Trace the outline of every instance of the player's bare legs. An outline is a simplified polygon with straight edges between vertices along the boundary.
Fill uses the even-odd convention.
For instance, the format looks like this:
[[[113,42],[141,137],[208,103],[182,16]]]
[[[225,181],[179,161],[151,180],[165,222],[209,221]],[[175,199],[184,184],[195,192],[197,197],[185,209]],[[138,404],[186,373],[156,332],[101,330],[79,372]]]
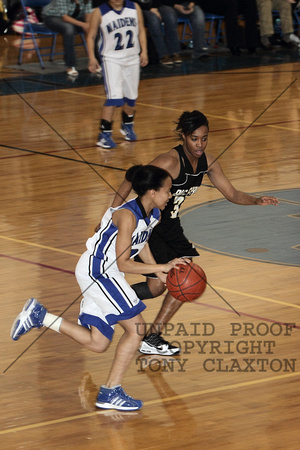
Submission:
[[[156,317],[147,334],[148,336],[153,333],[159,334],[163,332],[164,327],[171,319],[174,315],[180,308],[183,304],[182,302],[176,299],[168,292],[167,293],[161,307]],[[166,287],[160,279],[156,278],[147,278],[147,285],[154,298],[160,295],[165,291]],[[187,257],[187,261],[191,261],[193,260]]]
[[[140,344],[142,337],[138,331],[144,328],[145,324],[141,315],[139,315],[130,319],[118,322],[120,326],[124,329],[124,333],[121,337],[117,345],[114,358],[106,385],[109,388],[121,384],[123,377],[135,354]],[[105,351],[110,344],[110,340],[100,333],[98,329],[92,326],[90,331],[86,328],[63,319],[60,328],[60,333],[67,335],[87,348],[93,351],[101,353]]]
[[[105,409],[114,409],[130,411],[136,410],[142,408],[142,401],[134,399],[126,394],[121,386],[121,381],[139,346],[142,336],[139,332],[140,328],[146,327],[144,321],[140,314],[135,317],[119,322],[124,332],[117,346],[114,358],[106,385],[102,385],[98,394],[96,402],[97,407]],[[20,314],[16,317],[11,330],[11,336],[13,340],[17,340],[33,328],[48,327],[55,331],[70,337],[90,350],[101,353],[107,349],[111,341],[106,337],[95,327],[91,327],[91,330],[83,326],[71,322],[48,312],[45,307],[34,298],[30,298],[25,304]]]
[[[108,121],[108,122],[112,122],[116,108],[116,106],[103,106],[102,113],[102,119]]]
[[[171,319],[183,304],[184,303],[176,299],[168,292],[165,297],[161,307],[156,317],[147,334],[155,333],[158,334],[163,332],[164,327]]]
[[[120,326],[124,329],[124,333],[120,339],[117,345],[114,358],[106,385],[109,388],[121,384],[123,377],[135,354],[140,344],[142,337],[139,333],[139,330],[144,328],[145,324],[141,315],[136,316],[136,317],[118,322]],[[64,334],[70,337],[90,350],[100,353],[104,352],[110,344],[110,340],[103,335],[98,329],[92,326],[90,330],[82,326],[73,323],[63,318],[59,331]]]
[[[126,102],[123,107],[123,111],[129,116],[134,116],[135,111],[134,107],[129,106]]]
[[[106,337],[95,327],[91,325],[91,330],[83,326],[73,323],[66,319],[63,319],[59,328],[59,332],[68,336],[88,349],[95,352],[100,353],[104,352],[110,344],[110,340]]]
[[[139,333],[138,330],[143,328],[145,325],[144,320],[140,314],[133,318],[123,321],[118,322],[120,326],[124,329],[124,333],[120,339],[117,345],[113,362],[108,379],[106,383],[106,387],[112,387],[121,384],[121,382],[125,372],[130,364],[140,344],[142,337]]]
[[[166,286],[164,285],[162,281],[157,278],[147,278],[147,284],[154,298],[155,297],[162,295],[165,290],[166,290]]]
[[[177,300],[169,293],[167,293],[160,309],[156,317],[147,333],[145,328],[145,335],[139,349],[141,353],[150,354],[158,354],[166,356],[180,354],[180,348],[172,345],[163,339],[161,335],[165,325],[167,324],[182,305],[181,301]],[[138,284],[133,286],[138,296],[142,299],[157,297],[165,291],[166,287],[159,279],[148,278],[146,282]]]

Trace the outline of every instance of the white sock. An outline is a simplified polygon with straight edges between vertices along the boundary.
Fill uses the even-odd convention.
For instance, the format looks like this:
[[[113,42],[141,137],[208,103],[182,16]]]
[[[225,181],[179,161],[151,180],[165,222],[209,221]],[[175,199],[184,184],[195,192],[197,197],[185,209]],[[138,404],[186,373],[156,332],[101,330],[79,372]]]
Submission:
[[[104,388],[113,390],[114,389],[121,386],[121,384],[118,385],[110,387],[105,386],[107,385],[102,385],[103,388],[104,386]]]
[[[59,333],[60,325],[61,327],[62,317],[57,316],[47,312],[45,315],[43,322],[43,326],[47,327]]]

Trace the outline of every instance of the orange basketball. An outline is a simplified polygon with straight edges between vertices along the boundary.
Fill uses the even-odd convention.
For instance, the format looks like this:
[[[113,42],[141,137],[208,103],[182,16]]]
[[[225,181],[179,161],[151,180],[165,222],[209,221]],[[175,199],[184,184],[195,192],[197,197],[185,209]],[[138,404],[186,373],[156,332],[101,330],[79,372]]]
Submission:
[[[168,290],[173,297],[183,302],[192,301],[196,299],[202,295],[206,287],[206,275],[202,268],[196,264],[191,262],[184,265],[179,265],[177,268],[173,268],[168,272],[166,284]]]

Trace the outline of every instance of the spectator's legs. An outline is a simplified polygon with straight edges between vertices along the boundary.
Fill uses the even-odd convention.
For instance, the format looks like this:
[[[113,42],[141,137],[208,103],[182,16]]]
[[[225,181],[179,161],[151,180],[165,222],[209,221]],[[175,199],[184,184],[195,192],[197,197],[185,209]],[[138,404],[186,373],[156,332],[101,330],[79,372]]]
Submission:
[[[164,39],[162,32],[161,23],[159,19],[153,12],[149,11],[143,11],[143,13],[145,24],[148,29],[153,41],[157,54],[157,55],[160,60],[164,57],[168,55],[168,50],[166,45]]]
[[[292,8],[291,4],[285,1],[273,0],[273,9],[274,9],[278,10],[280,18],[281,26],[282,31],[284,40],[289,41],[289,35],[293,33],[292,12]]]
[[[272,0],[257,0],[257,4],[259,15],[260,32],[260,36],[262,40],[262,43],[264,43],[262,38],[266,36],[269,37],[273,35],[274,33],[273,20],[272,15],[272,11],[273,7]]]
[[[60,17],[50,16],[46,16],[44,20],[45,25],[52,30],[60,33],[63,35],[64,53],[64,58],[67,68],[76,67],[76,57],[74,44],[74,40],[75,28],[72,24],[64,22]]]
[[[195,59],[208,54],[207,49],[207,43],[205,39],[205,14],[199,6],[195,6],[192,14],[188,15],[191,22],[192,28],[193,50],[193,56]]]
[[[175,10],[171,7],[163,5],[163,6],[159,7],[159,11],[162,17],[162,20],[164,24],[165,34],[165,41],[169,56],[180,52],[181,48],[177,30],[177,15]]]

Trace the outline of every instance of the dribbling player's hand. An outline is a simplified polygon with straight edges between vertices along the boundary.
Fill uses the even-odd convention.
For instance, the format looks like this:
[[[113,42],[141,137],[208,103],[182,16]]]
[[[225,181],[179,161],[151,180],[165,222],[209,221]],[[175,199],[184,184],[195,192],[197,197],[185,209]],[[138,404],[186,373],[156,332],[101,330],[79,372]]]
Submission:
[[[164,272],[169,272],[172,268],[177,267],[180,265],[184,265],[187,263],[181,258],[175,258],[165,265],[166,269],[165,268]]]
[[[167,274],[172,268],[177,267],[180,265],[183,265],[187,263],[181,258],[175,258],[168,263],[163,265],[163,273],[159,272],[160,273],[157,273],[158,278],[165,284],[166,284]]]

